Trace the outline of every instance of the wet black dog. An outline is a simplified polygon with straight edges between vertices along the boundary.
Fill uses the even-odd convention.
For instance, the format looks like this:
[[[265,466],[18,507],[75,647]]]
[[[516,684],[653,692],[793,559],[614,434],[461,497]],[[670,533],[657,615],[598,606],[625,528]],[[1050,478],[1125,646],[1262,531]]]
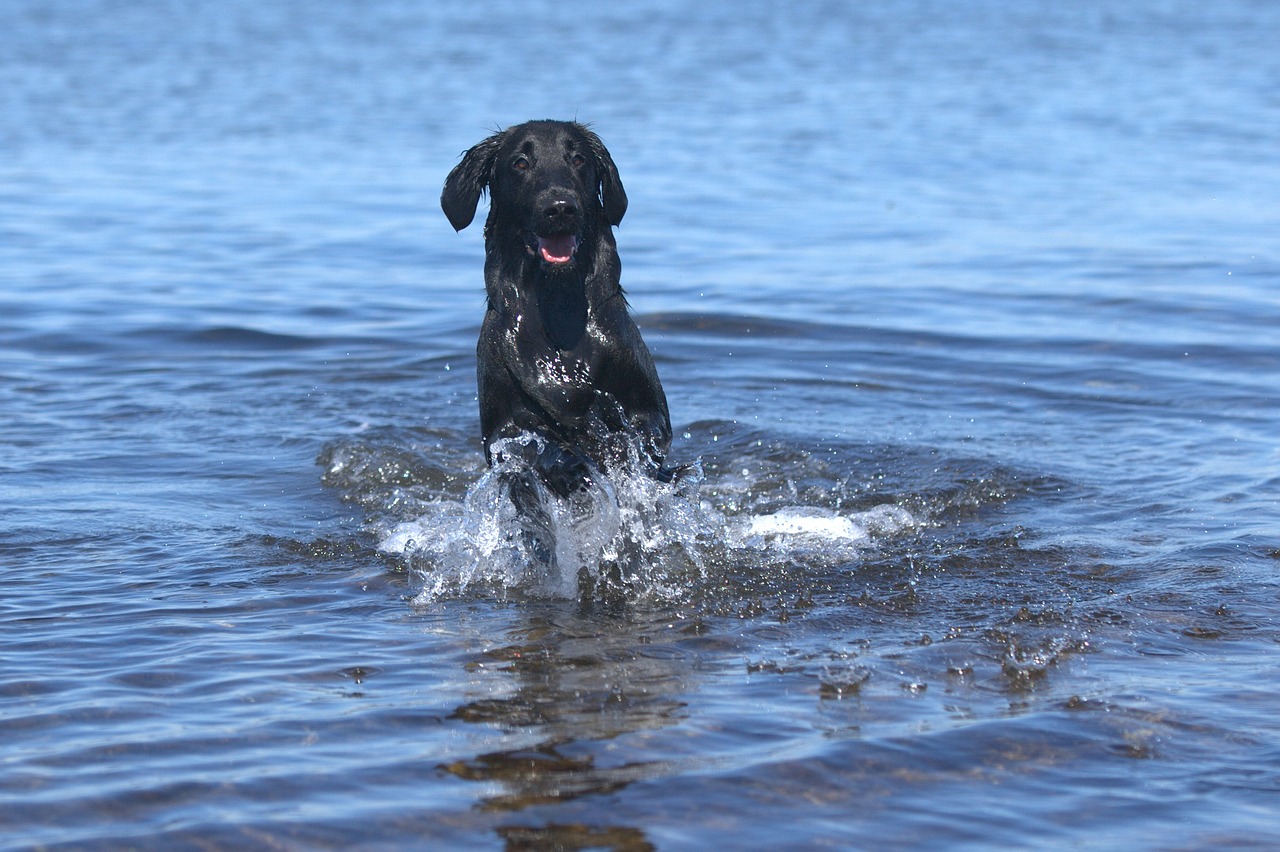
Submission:
[[[530,121],[495,134],[468,150],[445,180],[440,206],[457,231],[471,224],[482,192],[489,191],[490,209],[484,229],[487,308],[478,345],[478,382],[482,436],[488,462],[496,462],[494,442],[523,433],[539,435],[546,444],[530,461],[548,487],[563,497],[598,472],[624,464],[630,447],[639,446],[643,464],[660,480],[672,476],[662,465],[672,437],[666,400],[651,355],[629,313],[619,280],[621,267],[612,231],[626,212],[627,199],[613,159],[597,136],[578,122]]]

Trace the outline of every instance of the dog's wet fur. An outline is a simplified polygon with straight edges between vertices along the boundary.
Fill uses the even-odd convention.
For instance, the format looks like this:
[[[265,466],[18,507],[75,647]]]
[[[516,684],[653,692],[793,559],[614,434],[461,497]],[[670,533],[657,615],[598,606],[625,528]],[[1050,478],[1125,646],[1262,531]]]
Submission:
[[[446,179],[441,197],[442,210],[457,231],[472,223],[481,195],[487,191],[491,205],[484,228],[487,307],[478,344],[478,382],[481,430],[486,458],[494,464],[506,438],[530,433],[541,439],[536,446],[524,445],[530,466],[550,490],[565,497],[602,471],[617,469],[638,453],[648,474],[666,481],[673,475],[664,463],[672,435],[666,399],[650,353],[632,319],[620,283],[621,266],[612,230],[627,212],[627,198],[614,161],[598,136],[580,123],[546,120],[523,123],[498,132],[466,151]],[[512,482],[512,498],[519,508],[530,500],[519,495],[533,484]]]

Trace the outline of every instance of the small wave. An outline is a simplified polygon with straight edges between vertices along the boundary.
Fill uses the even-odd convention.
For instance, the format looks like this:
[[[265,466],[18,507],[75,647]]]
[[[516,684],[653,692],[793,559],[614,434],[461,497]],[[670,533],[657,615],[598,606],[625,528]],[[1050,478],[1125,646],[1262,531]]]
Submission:
[[[246,327],[230,326],[218,326],[186,332],[182,337],[186,342],[198,345],[216,345],[222,347],[249,350],[284,351],[317,347],[324,343],[320,338],[269,332]]]

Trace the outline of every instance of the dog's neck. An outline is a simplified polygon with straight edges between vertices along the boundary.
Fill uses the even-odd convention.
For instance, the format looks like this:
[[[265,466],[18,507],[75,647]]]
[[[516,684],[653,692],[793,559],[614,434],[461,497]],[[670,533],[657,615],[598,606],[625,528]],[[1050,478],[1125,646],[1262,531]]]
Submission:
[[[525,252],[523,232],[516,229],[505,229],[486,222],[486,288],[490,309],[511,317],[523,317],[526,322],[537,317],[552,347],[562,351],[574,349],[585,334],[592,315],[606,300],[623,295],[621,289],[613,284],[606,293],[606,282],[617,282],[620,265],[611,231],[606,224],[596,239],[584,239],[582,248],[572,263],[562,268],[552,268]],[[509,240],[511,245],[502,245],[502,240]],[[525,282],[524,286],[515,286],[514,282]]]
[[[534,298],[544,331],[553,347],[562,351],[574,349],[586,331],[589,307],[586,291],[586,277],[579,269],[549,270],[544,268],[538,270],[532,278],[535,288]]]

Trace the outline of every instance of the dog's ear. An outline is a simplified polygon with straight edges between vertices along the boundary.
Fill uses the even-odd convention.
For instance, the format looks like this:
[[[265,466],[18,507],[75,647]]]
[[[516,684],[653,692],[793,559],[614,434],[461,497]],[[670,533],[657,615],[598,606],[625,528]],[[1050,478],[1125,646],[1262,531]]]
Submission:
[[[600,196],[607,221],[615,226],[620,223],[627,209],[628,201],[616,166],[610,154],[598,136],[594,132],[586,131],[586,135],[597,163],[600,177]]]
[[[491,181],[497,152],[504,139],[504,133],[498,133],[479,143],[463,154],[461,161],[452,169],[446,178],[440,200],[441,206],[451,225],[458,231],[467,227],[473,220],[480,197]]]

